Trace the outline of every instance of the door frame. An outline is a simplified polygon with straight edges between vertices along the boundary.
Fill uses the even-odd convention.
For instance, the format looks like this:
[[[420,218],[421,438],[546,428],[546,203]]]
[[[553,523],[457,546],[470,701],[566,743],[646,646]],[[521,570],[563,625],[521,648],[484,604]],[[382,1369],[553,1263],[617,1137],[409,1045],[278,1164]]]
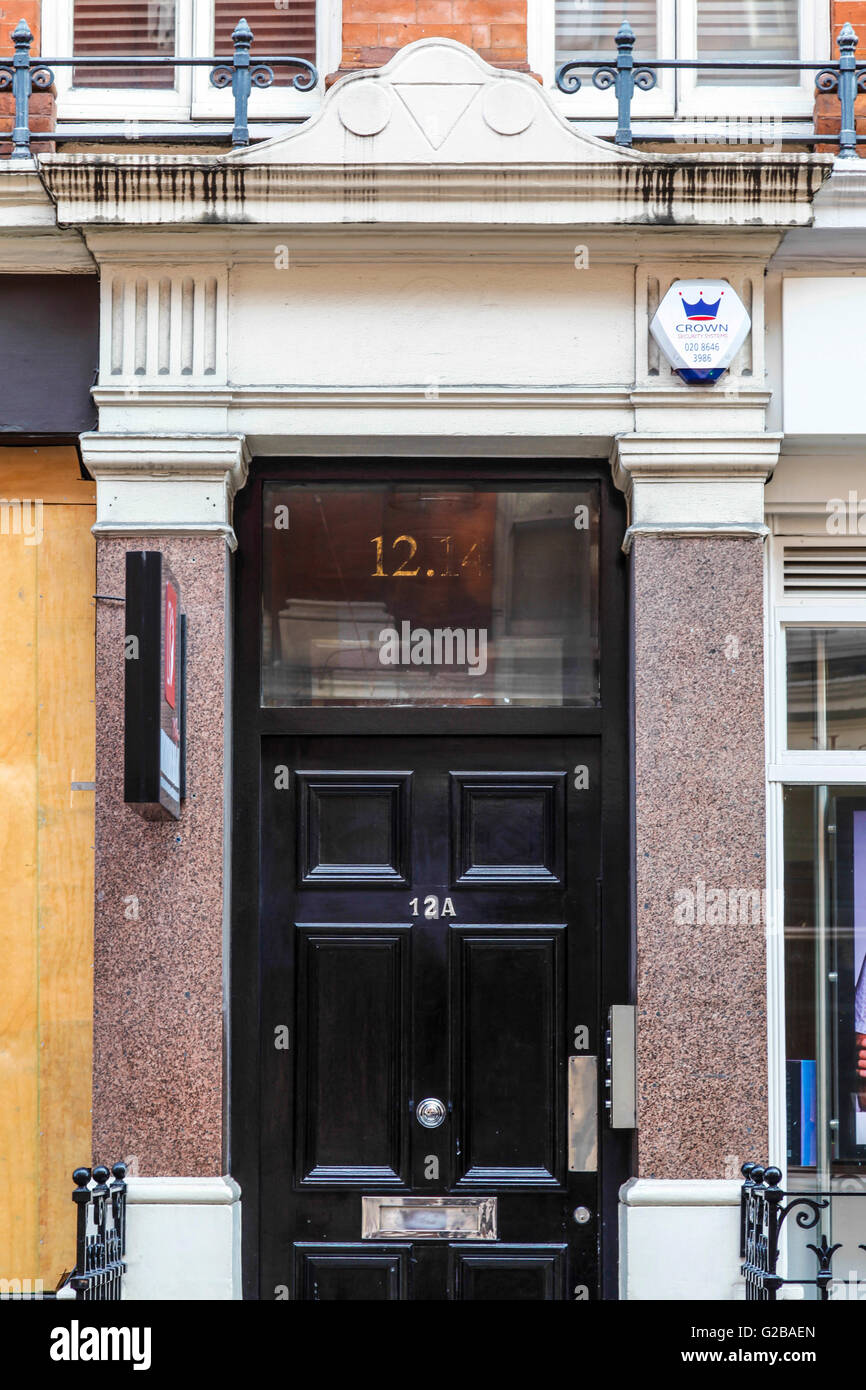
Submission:
[[[248,484],[234,501],[238,548],[234,558],[231,813],[231,935],[228,983],[226,1057],[228,1120],[225,1144],[227,1170],[240,1183],[242,1197],[242,1297],[259,1299],[260,1194],[260,1038],[259,899],[260,739],[264,733],[381,735],[394,732],[393,712],[387,708],[261,708],[259,694],[262,570],[261,497],[265,481],[367,484],[407,481],[407,477],[430,483],[486,483],[492,486],[598,483],[600,496],[599,596],[600,708],[401,708],[400,734],[422,737],[442,733],[601,735],[603,764],[601,858],[596,922],[599,933],[599,1034],[593,1043],[603,1079],[604,1031],[608,1007],[633,1000],[632,841],[630,794],[631,701],[628,662],[629,603],[627,562],[621,548],[627,522],[624,497],[613,485],[608,462],[559,459],[407,458],[258,457],[252,462]],[[599,1102],[599,1295],[607,1301],[618,1297],[619,1189],[631,1170],[633,1131],[611,1129],[605,1122],[601,1087]],[[629,873],[620,871],[625,856]]]

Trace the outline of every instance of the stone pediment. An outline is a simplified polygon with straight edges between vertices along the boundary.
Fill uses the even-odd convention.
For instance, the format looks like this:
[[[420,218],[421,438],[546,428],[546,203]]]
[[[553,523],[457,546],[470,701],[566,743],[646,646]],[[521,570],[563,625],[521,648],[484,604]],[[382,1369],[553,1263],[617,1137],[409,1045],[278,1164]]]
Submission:
[[[225,157],[225,161],[303,165],[344,164],[350,165],[469,164],[610,163],[640,161],[641,156],[575,130],[562,118],[539,83],[531,77],[493,67],[472,50],[452,40],[430,38],[407,45],[384,68],[350,74],[338,81],[327,94],[320,113],[298,130]]]

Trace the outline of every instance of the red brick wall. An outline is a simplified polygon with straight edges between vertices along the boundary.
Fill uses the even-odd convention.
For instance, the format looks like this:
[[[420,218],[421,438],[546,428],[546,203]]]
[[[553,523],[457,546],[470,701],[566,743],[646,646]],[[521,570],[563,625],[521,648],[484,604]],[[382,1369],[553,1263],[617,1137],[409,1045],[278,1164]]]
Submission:
[[[34,36],[31,53],[35,55],[40,52],[41,26],[41,0],[0,0],[0,55],[11,55],[14,51],[11,33],[21,19],[25,20]],[[56,100],[53,92],[32,92],[30,102],[30,127],[33,132],[53,131],[55,123]],[[0,132],[11,131],[14,121],[14,102],[11,91],[0,92]],[[35,141],[33,147],[35,153],[46,152],[54,149],[53,144],[45,141]],[[0,144],[0,156],[7,156],[11,147],[8,143]]]
[[[856,53],[858,65],[866,64],[866,0],[831,0],[831,57],[838,61],[838,34],[846,21],[851,24],[860,39]],[[840,125],[840,109],[837,95],[817,94],[815,102],[815,133],[838,136]],[[858,96],[855,105],[856,127],[858,136],[866,136],[866,96]],[[836,153],[837,145],[817,145],[816,149],[823,152]],[[861,157],[866,157],[866,145],[859,145],[858,152]]]
[[[33,53],[39,53],[41,0],[5,0],[0,1],[0,54],[7,55],[15,51],[10,36],[12,31],[21,19],[25,20],[34,36]]]
[[[340,72],[383,65],[402,47],[416,40],[431,37],[450,38],[472,47],[489,62],[498,66],[527,71],[526,0],[343,0],[343,48]]]

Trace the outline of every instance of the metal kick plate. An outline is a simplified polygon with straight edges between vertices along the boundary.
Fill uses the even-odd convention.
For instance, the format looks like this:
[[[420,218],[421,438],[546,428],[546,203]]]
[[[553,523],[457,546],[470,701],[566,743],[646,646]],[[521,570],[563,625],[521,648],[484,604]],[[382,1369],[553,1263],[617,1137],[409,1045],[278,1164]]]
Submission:
[[[464,1240],[481,1241],[498,1239],[498,1199],[494,1197],[481,1198],[364,1196],[362,1200],[362,1240],[390,1240],[395,1238]]]
[[[569,1056],[568,1075],[568,1167],[571,1172],[597,1171],[598,1086],[597,1073],[597,1058],[593,1055]]]

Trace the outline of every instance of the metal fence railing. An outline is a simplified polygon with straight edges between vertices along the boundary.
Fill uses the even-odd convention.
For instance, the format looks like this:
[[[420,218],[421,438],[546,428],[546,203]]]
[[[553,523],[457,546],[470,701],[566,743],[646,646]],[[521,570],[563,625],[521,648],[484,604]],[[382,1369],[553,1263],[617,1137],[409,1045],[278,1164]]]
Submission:
[[[14,99],[14,124],[9,138],[12,159],[31,158],[33,143],[67,138],[59,130],[33,132],[30,119],[31,92],[50,90],[54,83],[54,68],[210,68],[210,83],[218,89],[231,88],[235,109],[230,141],[235,149],[250,145],[248,104],[252,88],[267,88],[274,82],[274,68],[297,69],[291,85],[300,92],[309,92],[318,85],[319,75],[314,63],[300,56],[252,56],[253,35],[246,20],[241,19],[232,33],[233,51],[232,58],[122,55],[43,57],[31,55],[33,36],[25,20],[20,21],[13,32],[14,56],[0,60],[0,91],[12,91]],[[646,92],[657,86],[659,71],[785,72],[814,72],[815,92],[839,97],[839,133],[801,132],[781,137],[798,143],[837,145],[840,158],[857,157],[857,146],[866,142],[866,136],[857,136],[855,117],[855,97],[866,94],[866,66],[857,65],[858,37],[850,23],[845,22],[837,37],[838,59],[822,63],[793,60],[652,59],[636,61],[634,56],[635,34],[626,19],[615,36],[616,58],[608,63],[585,58],[566,61],[557,69],[556,84],[562,93],[577,93],[583,84],[578,69],[588,69],[592,86],[601,91],[613,89],[618,104],[614,143],[627,147],[633,144],[632,106],[635,90]],[[667,140],[679,138],[675,130],[659,129],[650,138]],[[84,139],[79,131],[69,138]]]
[[[746,1162],[742,1168],[740,1219],[740,1256],[747,1301],[775,1301],[794,1298],[818,1301],[866,1299],[866,1181],[859,1173],[833,1178],[829,1187],[817,1188],[815,1174],[795,1175],[798,1182],[802,1176],[811,1186],[781,1188],[782,1172],[778,1167]]]
[[[76,1169],[72,1176],[76,1186],[72,1196],[76,1209],[76,1263],[73,1271],[62,1276],[55,1290],[43,1291],[40,1280],[0,1279],[0,1299],[45,1299],[68,1298],[84,1301],[108,1301],[120,1299],[125,1265],[126,1241],[126,1165],[117,1162],[111,1170],[102,1165]]]
[[[575,93],[583,85],[577,69],[591,69],[591,82],[597,90],[613,89],[617,99],[617,124],[614,142],[627,147],[633,144],[632,105],[635,89],[646,92],[656,87],[660,70],[686,71],[767,72],[790,71],[815,73],[815,89],[818,94],[836,94],[840,104],[840,127],[838,135],[814,132],[794,137],[800,142],[836,144],[841,158],[857,157],[857,144],[866,142],[866,136],[857,137],[855,119],[855,101],[858,94],[866,94],[866,67],[856,65],[858,36],[849,22],[844,24],[837,38],[839,54],[837,61],[823,62],[745,60],[737,61],[710,59],[654,59],[634,62],[635,33],[626,19],[615,36],[616,60],[602,64],[586,59],[567,61],[559,66],[556,76],[557,88],[564,93]]]
[[[75,56],[45,58],[31,55],[33,36],[25,20],[20,20],[13,32],[14,53],[11,59],[0,60],[0,91],[12,91],[14,102],[14,122],[11,134],[11,159],[28,159],[32,157],[32,141],[56,141],[57,131],[33,133],[30,121],[30,99],[32,91],[49,91],[55,82],[54,69],[59,67],[130,68],[168,67],[174,69],[185,67],[205,67],[210,69],[210,82],[217,89],[231,88],[234,102],[234,122],[231,135],[232,147],[244,147],[250,143],[248,104],[252,88],[266,88],[274,84],[274,67],[300,69],[292,80],[292,87],[301,92],[311,91],[318,83],[318,70],[309,60],[296,56],[251,56],[254,35],[245,19],[241,19],[232,33],[233,57],[131,56],[127,55]]]

